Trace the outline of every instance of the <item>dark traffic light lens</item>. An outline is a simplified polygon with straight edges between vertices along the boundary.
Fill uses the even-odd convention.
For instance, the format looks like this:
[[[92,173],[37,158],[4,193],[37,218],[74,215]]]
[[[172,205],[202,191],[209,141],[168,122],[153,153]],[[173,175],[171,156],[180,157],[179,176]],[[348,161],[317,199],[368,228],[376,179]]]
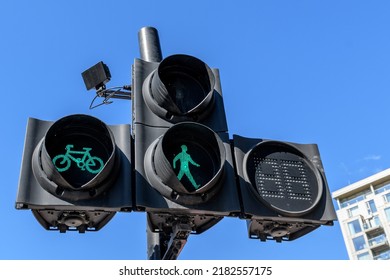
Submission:
[[[246,176],[254,188],[256,195],[270,208],[288,216],[298,216],[306,214],[312,210],[318,203],[321,197],[323,189],[322,183],[320,175],[315,167],[303,154],[293,147],[285,143],[274,141],[259,143],[248,155],[246,159]]]
[[[145,86],[146,92],[144,98],[151,110],[162,118],[169,119],[176,117],[187,117],[188,120],[201,118],[205,115],[207,110],[211,105],[213,98],[215,82],[215,78],[213,73],[209,67],[202,61],[194,57],[186,55],[173,55],[163,60],[158,67],[156,71],[152,73],[151,80],[146,80],[146,83],[151,83]]]
[[[174,56],[169,58],[168,58],[161,63],[156,73],[165,87],[167,92],[158,92],[167,98],[169,96],[171,103],[169,109],[178,114],[185,114],[191,111],[202,102],[211,91],[214,86],[213,76],[210,76],[210,72],[206,64],[196,58],[188,56]]]

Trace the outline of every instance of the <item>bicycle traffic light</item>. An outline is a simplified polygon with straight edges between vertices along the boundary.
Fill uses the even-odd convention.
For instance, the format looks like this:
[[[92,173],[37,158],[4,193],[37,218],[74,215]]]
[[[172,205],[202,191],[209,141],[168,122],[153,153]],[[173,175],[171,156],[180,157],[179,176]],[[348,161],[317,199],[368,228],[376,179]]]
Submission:
[[[70,115],[53,122],[46,121],[30,118],[28,122],[16,205],[16,209],[31,209],[34,216],[45,229],[63,232],[70,230],[76,230],[80,232],[100,230],[114,216],[117,211],[130,211],[132,206],[131,199],[130,126],[126,125],[108,126],[96,118],[86,115]]]
[[[300,144],[270,140],[247,138],[233,135],[234,150],[243,208],[243,214],[247,221],[249,237],[263,241],[270,239],[280,242],[298,238],[316,229],[322,225],[332,225],[336,217],[317,145],[313,144]]]
[[[231,152],[223,103],[218,70],[212,69],[199,59],[186,55],[172,55],[158,63],[136,59],[133,68],[133,113],[135,140],[136,202],[138,210],[148,212],[151,228],[155,231],[169,231],[175,222],[191,224],[192,231],[199,233],[207,229],[222,219],[223,216],[234,215],[240,211]]]

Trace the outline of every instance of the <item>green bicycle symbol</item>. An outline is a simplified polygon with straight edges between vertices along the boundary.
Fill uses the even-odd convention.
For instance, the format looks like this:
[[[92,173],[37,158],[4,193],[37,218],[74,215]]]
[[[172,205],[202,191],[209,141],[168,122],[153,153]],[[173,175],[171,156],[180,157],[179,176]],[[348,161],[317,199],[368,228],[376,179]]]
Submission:
[[[89,155],[92,148],[82,147],[83,151],[70,150],[75,146],[71,144],[66,146],[66,153],[55,156],[52,161],[54,165],[59,172],[63,172],[68,170],[70,168],[72,159],[77,165],[77,167],[84,171],[85,170],[93,174],[95,174],[99,172],[103,169],[104,165],[103,160],[98,157]],[[81,155],[81,158],[73,155]]]

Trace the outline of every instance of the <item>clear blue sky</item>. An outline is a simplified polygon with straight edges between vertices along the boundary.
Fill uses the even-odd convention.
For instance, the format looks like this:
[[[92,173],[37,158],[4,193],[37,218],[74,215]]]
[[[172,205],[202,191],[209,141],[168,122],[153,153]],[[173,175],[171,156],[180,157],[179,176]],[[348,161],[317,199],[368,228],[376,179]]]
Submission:
[[[0,201],[0,259],[146,259],[145,213],[118,214],[102,231],[83,234],[47,232],[36,221],[30,211],[18,211],[14,209],[26,127],[28,116],[52,121],[74,113],[91,114],[109,124],[131,123],[131,102],[121,101],[92,110],[88,109],[94,94],[86,91],[81,76],[82,72],[102,59],[110,67],[112,78],[110,86],[130,84],[132,60],[139,56],[137,33],[142,26],[153,26],[158,29],[164,56],[180,53],[196,56],[212,67],[219,68],[230,135],[234,134],[302,143],[318,143],[331,192],[390,166],[389,130],[390,78],[390,2],[386,1],[221,1],[198,0],[194,1],[106,1],[98,0],[76,1],[38,1],[17,0],[3,2],[0,6],[0,53],[1,107],[0,114],[2,122],[0,171],[2,179]],[[191,236],[179,259],[348,259],[338,222],[334,227],[323,227],[304,237],[292,242],[276,243],[271,241],[263,242],[248,239],[245,222],[237,219],[227,218],[203,234]]]

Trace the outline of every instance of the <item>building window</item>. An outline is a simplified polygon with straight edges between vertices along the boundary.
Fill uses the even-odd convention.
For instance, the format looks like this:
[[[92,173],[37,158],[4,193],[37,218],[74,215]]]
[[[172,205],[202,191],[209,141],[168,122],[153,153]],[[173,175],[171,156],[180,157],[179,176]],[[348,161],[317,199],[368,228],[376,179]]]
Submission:
[[[367,246],[363,235],[360,236],[352,239],[354,245],[355,251],[357,251],[365,249]]]
[[[369,253],[370,252],[367,252],[357,255],[357,259],[360,260],[370,260],[372,259]]]
[[[377,215],[373,217],[365,220],[364,219],[363,226],[365,230],[370,229],[372,228],[381,226],[381,223],[378,215]]]
[[[381,222],[380,221],[379,216],[374,216],[373,218],[369,220],[369,222],[372,228],[373,227],[381,226]]]
[[[385,203],[390,203],[390,193],[388,193],[384,195],[383,196]]]
[[[390,207],[385,209],[384,209],[387,219],[387,221],[390,221]]]
[[[367,189],[358,193],[348,197],[340,200],[340,207],[343,208],[347,207],[351,205],[359,202],[367,198],[367,194],[368,195],[372,193],[370,189]]]
[[[375,191],[375,194],[378,194],[384,192],[388,190],[390,190],[390,184],[389,184],[382,186],[376,189],[375,189],[374,193]]]
[[[350,207],[352,208],[348,209],[348,215],[350,218],[355,216],[359,215],[359,211],[358,206],[353,206],[355,207]]]
[[[371,201],[366,202],[366,205],[368,210],[368,214],[370,215],[377,212],[377,210],[374,200],[369,200]]]
[[[351,235],[354,235],[362,231],[360,224],[358,219],[356,220],[354,220],[348,223],[348,227]]]

